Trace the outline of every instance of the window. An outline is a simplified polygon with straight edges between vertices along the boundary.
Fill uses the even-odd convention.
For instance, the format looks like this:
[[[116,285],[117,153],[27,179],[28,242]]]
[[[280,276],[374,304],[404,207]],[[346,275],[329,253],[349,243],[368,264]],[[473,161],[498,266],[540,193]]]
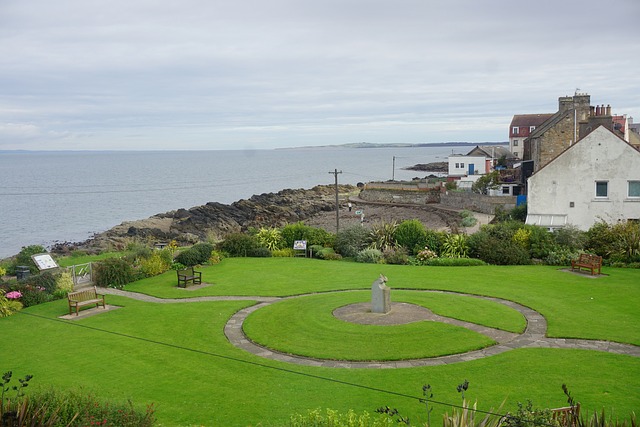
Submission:
[[[514,148],[516,146],[518,146],[518,140],[513,140],[513,144]]]
[[[460,168],[463,168],[464,170],[465,164],[464,163],[460,163]]]
[[[606,181],[596,181],[596,197],[599,198],[604,198],[608,197],[608,182]]]
[[[455,168],[459,168],[459,166],[460,168],[459,163],[455,163]]]
[[[516,126],[512,128],[512,133],[514,134],[518,134],[519,132],[519,128]]]
[[[502,189],[502,194],[505,195],[509,195],[510,193],[510,187],[508,186],[503,186]]]
[[[628,181],[628,197],[631,198],[640,198],[640,181]]]
[[[529,129],[530,132],[533,132],[534,131],[536,127],[534,126],[530,126]]]

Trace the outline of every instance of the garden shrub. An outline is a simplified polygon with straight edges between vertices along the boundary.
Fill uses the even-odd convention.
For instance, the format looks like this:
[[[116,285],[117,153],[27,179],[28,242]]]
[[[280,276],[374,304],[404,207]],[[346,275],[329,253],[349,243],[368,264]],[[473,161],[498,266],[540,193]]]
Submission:
[[[169,269],[171,264],[166,262],[166,260],[161,256],[160,251],[155,251],[150,257],[139,260],[139,266],[140,270],[146,277],[150,277],[158,275],[163,273]]]
[[[296,222],[298,223],[285,225],[280,232],[283,241],[282,246],[283,247],[293,248],[295,240],[306,240],[308,245],[333,246],[335,236],[323,229],[311,227],[306,225],[302,222]]]
[[[327,253],[329,254],[325,254],[323,257],[324,260],[342,260],[342,256],[340,254],[334,253]]]
[[[418,251],[422,250],[426,247],[433,251],[437,254],[440,254],[441,250],[442,244],[447,234],[443,232],[438,231],[431,229],[425,229],[425,242],[424,246],[419,246]],[[414,252],[417,253],[417,251]]]
[[[411,220],[406,220],[400,223],[396,228],[394,234],[394,238],[398,245],[403,247],[408,251],[412,251],[415,255],[414,248],[423,249],[427,244],[427,233],[423,224],[415,218]]]
[[[587,241],[587,234],[571,224],[564,227],[559,229],[558,229],[553,232],[554,239],[556,244],[562,247],[567,248],[570,250],[575,251],[583,250]]]
[[[291,248],[286,248],[282,249],[277,249],[272,251],[272,254],[271,252],[272,257],[294,257],[295,255],[295,251]]]
[[[370,247],[382,251],[395,247],[397,244],[394,237],[395,229],[397,228],[397,224],[394,220],[393,222],[381,222],[373,225],[370,230]]]
[[[202,264],[207,262],[215,248],[213,244],[202,242],[196,244],[192,246],[190,250],[195,251],[199,256],[200,261],[199,264]]]
[[[468,210],[464,210],[460,212],[460,216],[462,217],[461,225],[464,227],[472,227],[476,225],[477,224],[477,220],[472,212]]]
[[[442,244],[441,255],[442,257],[457,258],[463,258],[468,256],[468,246],[466,240],[466,235],[462,234],[448,234],[445,238]]]
[[[290,427],[390,427],[399,425],[394,419],[384,414],[370,414],[366,411],[361,414],[357,414],[352,409],[343,414],[335,410],[327,409],[324,413],[319,409],[314,410],[310,410],[305,414],[295,414],[291,416],[288,425]]]
[[[232,257],[242,257],[253,256],[254,252],[259,246],[257,239],[253,236],[243,233],[233,233],[228,235],[227,235],[223,241],[219,243],[217,249]],[[181,261],[176,258],[177,261],[181,262]]]
[[[549,265],[562,266],[567,266],[571,265],[571,261],[577,259],[579,255],[579,252],[567,247],[563,247],[557,246],[556,248],[552,249],[544,260],[545,264]]]
[[[260,245],[267,248],[272,251],[278,249],[282,247],[283,239],[280,230],[273,228],[269,228],[261,227],[257,233],[256,236]]]
[[[445,266],[449,267],[464,266],[482,266],[487,264],[483,261],[475,258],[430,258],[423,261],[421,265],[434,266]]]
[[[12,290],[17,291],[21,293],[20,301],[24,307],[29,307],[52,301],[54,299],[53,295],[45,291],[45,289],[41,287],[35,287],[31,285],[27,284],[20,284],[11,288]]]
[[[10,265],[8,269],[8,274],[15,275],[17,266],[28,266],[31,274],[38,274],[39,270],[36,265],[31,256],[34,255],[47,252],[43,246],[39,245],[31,245],[23,248],[21,250],[16,256],[13,261]]]
[[[612,226],[612,233],[614,237],[615,245],[615,253],[624,257],[627,261],[634,262],[632,261],[640,256],[640,223],[632,221],[621,221]]]
[[[321,249],[314,253],[314,256],[321,259],[326,259],[327,256],[331,257],[331,256],[335,254],[335,252],[333,248],[321,248]]]
[[[586,232],[587,240],[585,247],[586,251],[603,257],[608,259],[611,254],[616,252],[616,240],[611,226],[603,221],[599,221],[591,226],[589,230]]]
[[[180,264],[187,267],[198,265],[200,262],[201,257],[199,253],[190,249],[185,250],[180,252],[176,255],[175,259],[175,263]]]
[[[133,281],[135,278],[133,269],[130,264],[123,259],[113,257],[97,262],[93,264],[94,279],[97,286],[111,288],[122,289],[127,284]]]
[[[529,252],[518,244],[511,240],[502,240],[484,233],[476,242],[477,246],[475,250],[477,257],[488,264],[501,265],[523,265],[530,264]]]
[[[378,263],[382,261],[383,257],[382,253],[380,250],[372,248],[368,248],[359,252],[356,256],[356,262],[365,263]]]
[[[414,263],[418,265],[426,265],[428,260],[435,258],[437,258],[437,254],[432,250],[427,247],[424,248],[424,249],[420,251],[416,254]]]
[[[336,236],[334,249],[344,257],[351,258],[355,258],[359,252],[368,246],[370,236],[368,231],[363,227],[359,225],[355,225],[341,230]]]
[[[23,305],[18,299],[14,298],[7,298],[6,294],[4,289],[0,289],[0,317],[7,317],[22,309]]]
[[[545,259],[548,255],[550,251],[556,247],[554,235],[545,228],[543,227],[531,225],[526,225],[527,230],[531,231],[529,238],[530,248],[529,250],[531,258],[538,259]]]
[[[402,247],[397,247],[395,248],[389,248],[383,251],[383,256],[384,260],[387,264],[404,265],[408,264],[409,258],[406,250]]]
[[[210,255],[208,261],[209,263],[213,265],[218,264],[222,261],[223,257],[222,253],[216,250],[213,250]]]
[[[57,276],[56,281],[56,288],[54,294],[57,298],[62,298],[66,297],[67,293],[73,291],[74,284],[73,279],[71,274],[68,270],[64,270]]]
[[[257,247],[247,256],[256,257],[270,257],[272,256],[271,252],[268,248],[264,247]]]
[[[312,246],[308,246],[308,249],[311,254],[312,257],[315,258],[320,258],[320,257],[319,253],[325,248],[321,245],[310,245]]]

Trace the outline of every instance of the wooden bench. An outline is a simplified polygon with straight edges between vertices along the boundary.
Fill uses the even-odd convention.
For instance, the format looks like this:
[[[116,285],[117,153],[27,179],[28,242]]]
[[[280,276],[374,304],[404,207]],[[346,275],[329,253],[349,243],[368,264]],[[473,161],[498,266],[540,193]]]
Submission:
[[[563,427],[577,427],[579,423],[580,411],[580,403],[575,404],[575,405],[551,410],[552,414],[552,419],[556,421]]]
[[[582,253],[577,260],[572,260],[571,265],[572,271],[576,269],[579,270],[582,268],[588,269],[591,271],[591,275],[595,275],[597,270],[597,274],[601,274],[602,257],[592,254]]]
[[[196,284],[201,284],[202,282],[201,277],[202,273],[198,271],[194,271],[193,267],[191,267],[181,270],[177,270],[178,286],[182,288],[186,288],[189,283]]]
[[[69,314],[72,315],[74,308],[77,317],[80,307],[95,304],[96,308],[102,305],[102,307],[106,309],[105,302],[105,295],[97,293],[97,288],[94,286],[93,288],[89,288],[73,292],[68,293]]]

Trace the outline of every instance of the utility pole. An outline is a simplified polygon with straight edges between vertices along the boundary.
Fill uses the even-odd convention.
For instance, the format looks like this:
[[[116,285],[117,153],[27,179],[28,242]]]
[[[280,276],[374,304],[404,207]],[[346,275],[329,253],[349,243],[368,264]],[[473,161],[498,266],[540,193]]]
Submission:
[[[335,179],[335,190],[336,210],[336,235],[339,231],[339,200],[338,179],[338,174],[340,174],[343,172],[336,169],[332,172],[328,172],[334,175]]]
[[[393,156],[392,169],[392,181],[395,181],[395,162],[396,156]]]

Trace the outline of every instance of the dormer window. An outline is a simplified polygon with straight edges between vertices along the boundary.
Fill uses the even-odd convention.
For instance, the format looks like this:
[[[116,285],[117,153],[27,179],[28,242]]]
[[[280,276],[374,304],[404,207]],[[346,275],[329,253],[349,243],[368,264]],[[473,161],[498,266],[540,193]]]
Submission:
[[[530,132],[533,132],[534,131],[536,127],[534,126],[530,126],[529,129]]]
[[[519,134],[519,127],[515,126],[512,129],[512,133],[515,135]]]

